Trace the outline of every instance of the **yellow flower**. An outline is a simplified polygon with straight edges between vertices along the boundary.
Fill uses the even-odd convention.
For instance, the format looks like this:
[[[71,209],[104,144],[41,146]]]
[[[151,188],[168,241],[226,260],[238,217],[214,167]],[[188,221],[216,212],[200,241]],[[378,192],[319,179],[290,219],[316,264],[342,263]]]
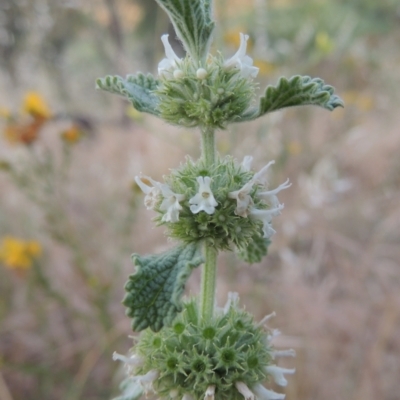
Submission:
[[[6,125],[3,132],[6,140],[12,144],[24,144],[29,145],[36,141],[43,126],[51,116],[49,108],[41,96],[35,92],[27,92],[24,98],[20,115],[15,115],[4,109],[0,109],[0,117],[6,119]]]
[[[22,109],[24,113],[28,114],[35,118],[48,119],[51,117],[51,113],[49,107],[39,93],[31,91],[33,92],[27,92],[24,98],[23,103]]]
[[[83,134],[82,130],[76,125],[75,124],[61,133],[61,137],[64,142],[71,145],[76,143],[82,138]]]
[[[325,32],[318,32],[315,38],[315,42],[316,46],[322,53],[326,54],[330,54],[334,49],[334,43],[327,33]]]
[[[22,143],[28,145],[32,144],[37,138],[45,120],[41,118],[36,118],[38,119],[34,119],[28,123],[23,124],[10,122],[4,129],[4,135],[6,139],[9,143],[14,144]]]
[[[34,259],[40,256],[42,252],[42,248],[39,242],[35,241],[27,241],[21,240],[10,236],[6,236],[2,241],[0,247],[0,261],[8,268],[16,270],[25,270],[29,269],[32,265]]]

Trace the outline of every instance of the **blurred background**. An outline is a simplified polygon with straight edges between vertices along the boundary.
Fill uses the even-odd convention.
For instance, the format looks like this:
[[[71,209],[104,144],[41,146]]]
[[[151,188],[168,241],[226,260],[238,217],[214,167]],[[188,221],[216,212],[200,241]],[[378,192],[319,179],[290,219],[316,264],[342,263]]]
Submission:
[[[164,56],[160,35],[167,32],[174,36],[165,13],[151,0],[0,0],[0,400],[107,400],[116,395],[124,371],[110,358],[114,350],[125,354],[132,345],[130,323],[120,302],[124,294],[123,285],[133,270],[130,253],[160,252],[171,246],[161,228],[152,227],[152,213],[144,209],[142,192],[133,184],[133,177],[141,172],[159,180],[182,161],[185,154],[198,157],[199,132],[169,126],[153,117],[139,114],[120,98],[95,90],[95,79],[110,74],[123,75],[139,71],[156,73],[158,63]],[[239,159],[252,153],[255,170],[276,159],[270,179],[271,188],[289,178],[294,185],[279,196],[286,209],[274,222],[275,234],[267,257],[259,264],[245,265],[230,254],[221,255],[218,286],[218,303],[224,304],[228,291],[239,291],[242,304],[259,319],[274,310],[278,315],[270,325],[283,331],[275,346],[296,349],[297,358],[283,360],[282,366],[296,367],[296,375],[290,376],[286,399],[331,400],[398,400],[400,391],[400,103],[400,6],[397,0],[215,0],[215,16],[218,23],[213,47],[228,57],[238,49],[240,31],[250,34],[249,52],[259,69],[260,95],[267,84],[275,84],[281,75],[301,74],[319,77],[335,87],[347,106],[331,113],[321,109],[305,107],[276,112],[252,123],[232,126],[228,132],[218,132],[219,154],[232,154]],[[186,294],[198,293],[200,276],[197,269],[187,284]]]

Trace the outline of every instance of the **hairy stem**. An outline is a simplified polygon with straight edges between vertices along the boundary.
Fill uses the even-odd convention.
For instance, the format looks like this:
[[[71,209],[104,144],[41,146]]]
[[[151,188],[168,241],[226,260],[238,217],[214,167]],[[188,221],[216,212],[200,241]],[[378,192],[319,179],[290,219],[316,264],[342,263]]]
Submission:
[[[200,302],[201,310],[201,315],[204,320],[208,320],[212,318],[214,309],[215,296],[216,282],[217,256],[218,252],[212,246],[205,245],[204,251],[205,253],[205,263],[203,267],[202,273],[201,284],[201,304]]]
[[[215,163],[216,156],[215,139],[215,134],[213,129],[205,128],[203,128],[201,134],[201,144],[202,158],[204,159],[206,166],[209,166]]]
[[[201,315],[204,320],[208,320],[212,318],[214,309],[216,285],[216,279],[217,259],[218,251],[210,245],[205,244],[204,248],[205,258],[205,263],[202,270],[200,303],[201,309]],[[202,141],[201,143],[202,157],[205,162],[206,166],[210,166],[215,163],[216,158],[215,135],[214,130],[205,128],[201,133]]]

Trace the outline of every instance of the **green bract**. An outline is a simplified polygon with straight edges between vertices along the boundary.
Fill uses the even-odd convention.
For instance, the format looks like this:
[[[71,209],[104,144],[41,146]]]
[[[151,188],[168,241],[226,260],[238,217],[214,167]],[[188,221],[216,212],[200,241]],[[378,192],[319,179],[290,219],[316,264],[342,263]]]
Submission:
[[[235,382],[243,382],[250,388],[266,380],[267,376],[266,367],[271,364],[272,358],[268,333],[260,326],[254,323],[253,318],[250,314],[233,306],[224,312],[222,310],[209,321],[202,321],[195,300],[185,304],[185,309],[173,323],[171,327],[165,328],[157,334],[147,331],[143,333],[134,349],[135,354],[144,360],[143,365],[135,371],[135,375],[144,375],[153,370],[159,371],[159,377],[153,384],[154,391],[162,398],[173,398],[181,399],[185,395],[191,395],[193,399],[203,399],[208,387],[215,385],[215,400],[243,400],[243,396],[238,391],[235,386]]]

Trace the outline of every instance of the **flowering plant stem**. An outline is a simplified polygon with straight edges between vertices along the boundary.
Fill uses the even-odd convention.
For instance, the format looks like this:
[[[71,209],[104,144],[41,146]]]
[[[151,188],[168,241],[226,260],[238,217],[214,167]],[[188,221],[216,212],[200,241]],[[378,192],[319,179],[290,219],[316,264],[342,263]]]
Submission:
[[[214,164],[215,162],[216,157],[215,138],[215,134],[214,129],[210,128],[204,128],[201,132],[201,146],[202,158],[204,159],[206,166],[210,166]]]
[[[211,319],[213,315],[214,304],[215,300],[216,281],[217,259],[218,251],[212,246],[205,244],[204,248],[205,263],[202,272],[201,285],[200,304],[201,314],[202,318],[206,321]],[[204,128],[201,133],[201,138],[202,140],[201,144],[202,158],[204,159],[206,166],[214,165],[216,157],[215,134],[214,129]]]
[[[344,104],[334,93],[334,89],[319,78],[296,76],[289,79],[282,77],[276,87],[269,85],[257,105],[252,105],[257,85],[253,80],[259,72],[246,52],[249,36],[241,33],[239,50],[227,60],[220,53],[216,56],[208,55],[214,23],[212,16],[212,0],[155,0],[167,13],[186,51],[186,58],[178,57],[168,40],[168,33],[161,37],[165,50],[165,56],[158,65],[158,78],[149,75],[107,76],[97,81],[98,88],[127,97],[138,111],[150,113],[172,124],[184,127],[199,127],[201,132],[201,157],[197,162],[189,158],[160,183],[147,176],[134,177],[136,182],[145,195],[144,202],[147,209],[157,211],[156,222],[167,227],[167,235],[182,242],[173,248],[157,255],[133,256],[136,272],[129,277],[123,302],[132,321],[132,330],[144,332],[127,357],[114,352],[113,358],[124,362],[128,369],[128,377],[122,384],[123,395],[113,400],[138,400],[151,389],[160,399],[207,400],[241,399],[276,400],[285,398],[285,394],[274,392],[261,384],[272,377],[277,385],[286,386],[285,374],[292,374],[296,371],[274,365],[275,355],[294,356],[294,350],[276,352],[270,342],[278,332],[266,327],[265,322],[275,314],[271,313],[257,324],[251,315],[238,307],[238,293],[229,293],[227,302],[222,309],[215,307],[218,251],[236,251],[240,258],[249,263],[260,262],[267,253],[270,238],[275,232],[271,224],[285,206],[279,202],[277,194],[290,186],[289,179],[274,189],[268,187],[267,172],[274,160],[255,173],[251,167],[253,157],[245,156],[241,164],[231,156],[219,157],[216,151],[215,130],[227,129],[228,124],[253,120],[278,109],[298,105],[317,105],[331,110]],[[200,298],[187,302],[182,301],[185,284],[192,270],[202,264]]]
[[[210,320],[213,315],[214,304],[215,300],[216,278],[217,263],[217,259],[218,251],[214,248],[208,245],[205,245],[204,253],[205,257],[205,263],[202,270],[201,287],[200,301],[201,307],[201,315],[204,321]]]

